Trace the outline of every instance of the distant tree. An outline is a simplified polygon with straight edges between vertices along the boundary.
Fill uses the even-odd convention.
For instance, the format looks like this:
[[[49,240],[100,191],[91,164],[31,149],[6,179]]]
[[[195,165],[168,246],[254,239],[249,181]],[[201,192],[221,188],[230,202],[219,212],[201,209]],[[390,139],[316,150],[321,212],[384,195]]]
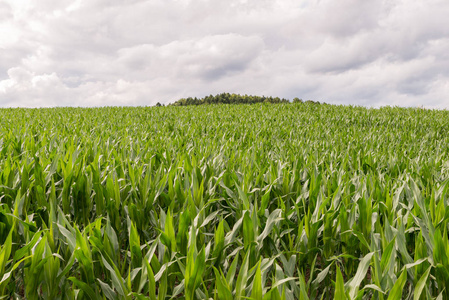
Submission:
[[[244,104],[267,103],[275,104],[282,103],[291,103],[288,99],[276,97],[272,97],[247,95],[234,94],[226,93],[222,93],[214,96],[210,95],[200,99],[196,97],[194,98],[190,97],[186,98],[182,98],[175,102],[169,105],[178,106],[194,105],[213,104]],[[301,103],[304,101],[297,97],[293,99],[293,103]],[[318,104],[320,103],[311,100],[307,100],[306,103],[311,103]]]
[[[307,100],[306,103],[315,104],[320,104],[320,102],[319,101]]]

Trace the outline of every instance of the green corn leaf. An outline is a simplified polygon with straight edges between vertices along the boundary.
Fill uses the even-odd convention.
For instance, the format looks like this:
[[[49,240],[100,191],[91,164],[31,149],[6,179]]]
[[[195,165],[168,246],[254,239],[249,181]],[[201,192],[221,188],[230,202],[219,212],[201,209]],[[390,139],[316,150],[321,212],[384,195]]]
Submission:
[[[67,279],[73,282],[73,283],[86,293],[88,297],[92,300],[100,299],[97,297],[96,293],[89,285],[84,282],[81,281],[74,277],[70,277]]]
[[[186,297],[189,299],[194,299],[194,293],[202,281],[202,278],[205,267],[205,251],[204,246],[195,258],[193,246],[190,252],[189,250],[189,255],[187,259],[187,262],[185,276],[185,283]]]
[[[229,268],[226,277],[226,281],[231,288],[233,287],[236,271],[239,260],[239,255],[237,254],[234,259]]]
[[[108,285],[99,279],[97,279],[98,283],[99,283],[102,290],[107,299],[114,300],[118,299],[117,293]]]
[[[244,296],[245,298],[245,289],[247,285],[248,274],[249,262],[250,251],[247,251],[237,278],[235,289],[235,298],[238,299],[243,299]]]
[[[165,235],[169,241],[170,250],[173,252],[177,251],[176,250],[176,240],[174,228],[173,223],[173,219],[171,211],[169,210],[166,217],[165,224]]]
[[[348,284],[350,298],[353,299],[355,298],[358,292],[359,287],[362,281],[365,277],[369,267],[372,256],[373,258],[374,252],[371,252],[366,255],[360,262],[355,275]]]
[[[147,272],[148,284],[148,290],[149,298],[152,300],[156,300],[156,286],[155,281],[154,274],[150,265],[147,259],[144,260],[144,261]]]
[[[395,246],[395,239],[392,239],[385,249],[382,254],[381,262],[380,264],[383,271],[385,271],[387,267],[391,266],[389,265],[395,262],[393,261],[395,260],[391,261],[391,259],[393,256],[393,250]]]
[[[421,277],[418,281],[415,287],[414,294],[414,300],[419,300],[421,296],[423,290],[428,282],[427,282],[432,266],[429,266],[428,268]]]
[[[337,300],[344,300],[348,299],[346,297],[344,284],[343,277],[342,275],[339,267],[336,267],[337,273],[336,277],[335,286],[334,299]]]
[[[140,239],[136,228],[134,224],[132,222],[131,224],[129,236],[129,240],[131,255],[132,264],[134,268],[135,268],[141,265],[142,259],[142,253],[140,247]]]
[[[388,299],[386,300],[401,299],[402,295],[402,291],[407,279],[407,272],[408,271],[404,270],[396,281],[388,296]]]
[[[119,295],[124,296],[127,294],[125,291],[126,290],[125,283],[124,283],[119,271],[115,265],[111,265],[102,255],[102,261],[104,265],[109,272],[112,280],[113,288],[117,291]]]
[[[243,216],[243,231],[244,247],[245,251],[248,251],[250,245],[255,241],[253,225],[248,211],[246,211]]]
[[[302,273],[297,274],[299,275],[300,294],[299,300],[309,300],[307,286],[305,282],[305,281],[304,277]]]
[[[263,292],[262,281],[262,277],[260,265],[260,261],[257,265],[256,272],[254,276],[253,282],[252,286],[251,299],[256,300],[262,300]]]
[[[233,296],[231,291],[227,283],[225,278],[222,273],[221,273],[214,267],[213,266],[215,277],[215,282],[219,300],[232,300]]]

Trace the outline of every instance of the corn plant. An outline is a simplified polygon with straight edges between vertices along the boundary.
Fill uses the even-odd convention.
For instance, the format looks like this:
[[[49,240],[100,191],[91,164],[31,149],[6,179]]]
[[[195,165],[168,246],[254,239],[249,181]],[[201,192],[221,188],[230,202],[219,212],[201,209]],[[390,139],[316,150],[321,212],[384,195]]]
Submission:
[[[445,111],[390,107],[380,109],[307,103],[275,104],[262,103],[251,105],[205,105],[201,106],[10,109],[0,109],[0,299],[227,299],[449,299],[449,183],[449,113]]]

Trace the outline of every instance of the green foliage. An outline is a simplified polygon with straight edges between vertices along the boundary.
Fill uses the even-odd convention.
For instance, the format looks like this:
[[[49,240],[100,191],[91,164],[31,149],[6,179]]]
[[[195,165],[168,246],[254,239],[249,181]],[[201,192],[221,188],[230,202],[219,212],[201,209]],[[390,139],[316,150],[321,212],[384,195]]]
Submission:
[[[269,97],[263,96],[245,95],[225,93],[221,93],[214,96],[210,95],[199,99],[190,97],[186,98],[182,98],[169,105],[178,106],[200,105],[209,104],[245,104],[268,103],[274,104],[285,103],[290,103],[289,99],[267,96]],[[304,102],[297,97],[293,99],[293,103],[299,103]],[[306,100],[307,103],[315,104],[319,104],[319,101]],[[155,106],[161,106],[159,103]]]
[[[195,107],[176,106],[136,108],[118,107],[94,108],[0,109],[0,295],[3,299],[355,299],[449,299],[449,248],[448,230],[449,212],[449,112],[398,108],[369,109],[358,107],[316,105],[296,99],[293,103],[242,105],[206,105]],[[239,103],[233,95],[222,94],[219,103]]]

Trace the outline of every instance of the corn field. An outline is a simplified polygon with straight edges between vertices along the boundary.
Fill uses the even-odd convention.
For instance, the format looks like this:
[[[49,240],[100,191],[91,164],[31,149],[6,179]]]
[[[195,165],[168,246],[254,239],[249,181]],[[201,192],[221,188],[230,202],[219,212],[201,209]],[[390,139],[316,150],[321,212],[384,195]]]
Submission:
[[[449,111],[396,108],[371,109],[356,107],[298,103],[294,104],[218,105],[186,107],[0,109],[0,299],[9,299],[331,299],[449,299],[449,144]]]

